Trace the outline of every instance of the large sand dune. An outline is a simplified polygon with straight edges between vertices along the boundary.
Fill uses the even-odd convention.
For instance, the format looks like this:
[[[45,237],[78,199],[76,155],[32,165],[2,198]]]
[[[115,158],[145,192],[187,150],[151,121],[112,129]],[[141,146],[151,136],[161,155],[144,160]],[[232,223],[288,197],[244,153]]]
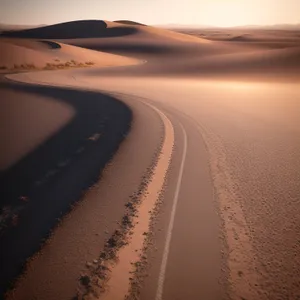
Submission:
[[[12,38],[0,38],[0,68],[2,71],[11,70],[17,70],[21,69],[26,70],[31,69],[31,70],[44,68],[45,69],[55,69],[73,67],[83,67],[95,65],[101,67],[136,64],[138,60],[106,53],[102,53],[56,42],[47,40],[32,40]]]
[[[147,26],[135,22],[125,21],[119,21],[115,22],[95,20],[89,20],[85,21],[79,21],[69,22],[53,25],[36,28],[21,30],[3,32],[1,35],[10,37],[41,39],[66,39],[89,38],[115,38],[123,36],[145,33],[183,41],[198,42],[202,39],[195,37],[164,29]],[[204,42],[203,38],[201,42]]]

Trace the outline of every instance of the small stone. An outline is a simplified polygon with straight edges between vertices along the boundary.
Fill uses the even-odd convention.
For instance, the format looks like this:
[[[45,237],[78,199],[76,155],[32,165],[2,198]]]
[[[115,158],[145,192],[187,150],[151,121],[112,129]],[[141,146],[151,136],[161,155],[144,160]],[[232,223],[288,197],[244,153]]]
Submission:
[[[86,264],[87,267],[91,267],[92,265],[92,263],[88,262]]]
[[[85,275],[83,277],[82,275],[80,279],[81,283],[85,286],[88,286],[90,284],[90,280],[89,276]]]
[[[96,260],[95,258],[93,261],[94,264],[97,264],[98,262],[97,258]]]
[[[29,201],[29,198],[26,196],[21,196],[18,198],[22,201],[27,202]]]

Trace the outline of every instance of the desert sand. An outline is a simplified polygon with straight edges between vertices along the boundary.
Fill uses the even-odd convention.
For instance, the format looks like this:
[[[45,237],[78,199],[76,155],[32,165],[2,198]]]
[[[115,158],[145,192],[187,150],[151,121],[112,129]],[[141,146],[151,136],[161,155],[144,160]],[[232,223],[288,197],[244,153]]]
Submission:
[[[113,289],[118,285],[134,298],[147,299],[293,299],[300,297],[300,248],[295,241],[299,239],[299,189],[300,37],[296,30],[234,28],[230,29],[162,29],[124,20],[114,22],[92,20],[71,22],[36,28],[6,32],[0,37],[5,57],[1,63],[4,73],[27,70],[15,66],[34,64],[38,72],[25,72],[6,75],[2,87],[9,84],[18,94],[35,96],[44,108],[43,97],[49,97],[59,105],[73,109],[73,123],[65,115],[62,122],[57,119],[55,139],[43,144],[43,153],[38,148],[32,151],[31,159],[3,173],[5,204],[20,214],[20,223],[12,225],[4,237],[5,245],[1,260],[6,263],[0,276],[6,287],[12,279],[17,279],[6,299],[67,299],[87,293],[91,299],[113,298]],[[132,246],[129,231],[124,231],[128,247],[114,247],[116,235],[122,231],[124,218],[132,199],[143,199],[141,206],[149,204],[146,191],[151,184],[151,171],[160,168],[158,154],[169,137],[164,123],[155,109],[167,116],[174,131],[174,146],[169,166],[163,168],[168,174],[156,192],[156,212],[145,212],[134,221],[150,220],[149,231],[138,234],[132,229],[135,243],[144,247],[138,250]],[[28,196],[23,191],[31,192],[32,203],[19,209],[17,194]],[[111,262],[112,253],[121,259],[110,272],[102,272]],[[26,170],[38,163],[40,167],[28,178]],[[50,233],[52,237],[40,248],[40,241]],[[62,161],[59,153],[63,148],[68,155]],[[18,267],[31,257],[23,272]],[[42,131],[46,140],[53,128]],[[42,189],[33,188],[36,181],[42,182]],[[9,192],[9,187],[16,183],[16,193]],[[130,259],[132,264],[132,275],[127,274]],[[21,149],[25,143],[21,141],[15,149]],[[65,133],[62,125],[71,124]],[[17,240],[18,249],[10,250]],[[27,110],[32,107],[30,97]],[[122,292],[118,299],[127,296]],[[25,243],[29,233],[32,238]],[[33,218],[37,211],[40,218]]]
[[[0,68],[1,72],[26,70],[47,69],[45,70],[60,69],[75,67],[81,67],[98,66],[105,67],[112,66],[129,65],[139,63],[138,60],[105,53],[101,53],[94,51],[63,44],[48,40],[42,40],[38,41],[30,40],[0,38]]]
[[[3,144],[0,159],[0,170],[3,171],[10,167],[48,139],[55,134],[67,123],[74,117],[75,113],[74,109],[70,106],[46,97],[35,97],[29,94],[16,92],[13,89],[1,88],[1,107],[6,108],[1,110],[0,114],[1,124],[0,137]]]

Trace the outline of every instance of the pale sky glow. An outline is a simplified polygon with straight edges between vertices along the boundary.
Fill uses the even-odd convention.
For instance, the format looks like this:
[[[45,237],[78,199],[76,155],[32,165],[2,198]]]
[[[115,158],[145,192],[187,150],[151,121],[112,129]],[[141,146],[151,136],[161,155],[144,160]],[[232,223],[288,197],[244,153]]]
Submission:
[[[228,26],[251,25],[268,25],[279,24],[300,23],[300,0],[0,0],[0,23],[29,25],[34,24],[50,24],[81,19],[93,19],[112,20],[123,19],[132,20],[148,24],[175,24]]]

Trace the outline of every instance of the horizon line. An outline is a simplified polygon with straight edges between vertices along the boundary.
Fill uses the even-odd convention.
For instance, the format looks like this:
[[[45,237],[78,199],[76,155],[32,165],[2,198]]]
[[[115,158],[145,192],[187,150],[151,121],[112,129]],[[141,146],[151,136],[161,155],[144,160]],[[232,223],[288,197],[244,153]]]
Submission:
[[[262,27],[283,26],[300,26],[300,19],[298,22],[290,23],[285,23],[255,24],[250,23],[252,24],[230,25],[232,26],[224,25],[200,24],[177,23],[167,23],[153,24],[155,23],[147,24],[147,23],[144,25],[155,26],[170,26],[196,28],[208,27],[215,28],[224,28],[245,27]],[[113,21],[102,19],[76,19],[74,20],[62,21],[49,24],[42,24],[14,23],[10,23],[0,22],[0,25],[15,26],[49,26],[63,23],[80,21],[85,20],[93,20],[106,21],[115,22],[119,20],[113,20]],[[139,21],[123,19],[123,20],[141,23],[144,23],[141,21]]]

